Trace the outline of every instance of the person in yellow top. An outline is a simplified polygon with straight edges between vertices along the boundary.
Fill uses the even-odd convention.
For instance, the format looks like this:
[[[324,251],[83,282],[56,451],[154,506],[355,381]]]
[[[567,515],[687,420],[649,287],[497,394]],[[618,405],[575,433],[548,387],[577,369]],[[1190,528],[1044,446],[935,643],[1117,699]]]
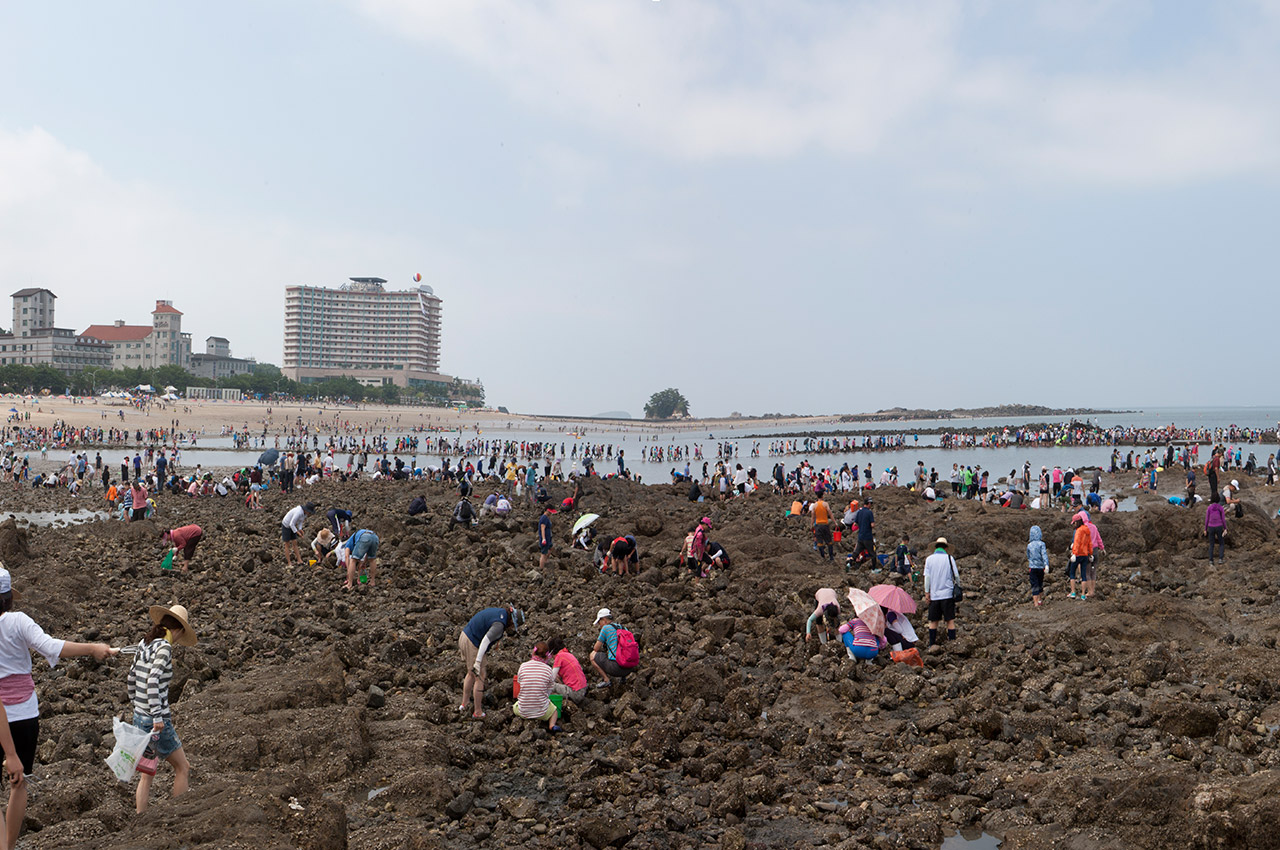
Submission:
[[[508,461],[506,466],[505,479],[510,493],[514,493],[517,480],[517,468],[514,461]]]
[[[813,518],[815,546],[821,558],[825,547],[828,560],[834,561],[834,549],[833,534],[831,526],[831,512],[824,500],[820,496],[810,505],[810,512]]]

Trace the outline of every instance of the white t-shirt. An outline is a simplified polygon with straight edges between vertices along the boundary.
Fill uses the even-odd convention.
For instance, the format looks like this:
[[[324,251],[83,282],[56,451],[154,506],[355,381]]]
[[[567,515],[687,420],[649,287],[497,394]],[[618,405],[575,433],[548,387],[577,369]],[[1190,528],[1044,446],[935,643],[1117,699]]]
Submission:
[[[9,611],[0,616],[0,677],[28,674],[32,671],[31,651],[35,651],[44,657],[51,667],[56,666],[65,642],[51,637],[25,613],[18,611]],[[30,698],[18,704],[4,706],[10,722],[35,718],[39,715],[38,699],[34,691]]]
[[[304,509],[299,505],[287,512],[282,521],[282,525],[289,528],[296,533],[301,531],[305,521],[306,515]]]

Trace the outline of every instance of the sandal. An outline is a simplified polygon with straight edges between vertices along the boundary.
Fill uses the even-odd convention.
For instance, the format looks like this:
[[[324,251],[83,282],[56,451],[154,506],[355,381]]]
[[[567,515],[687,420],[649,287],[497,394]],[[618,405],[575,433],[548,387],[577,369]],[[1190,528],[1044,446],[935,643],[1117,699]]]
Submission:
[[[487,715],[483,712],[479,713],[472,713],[471,717],[474,720],[483,720]]]

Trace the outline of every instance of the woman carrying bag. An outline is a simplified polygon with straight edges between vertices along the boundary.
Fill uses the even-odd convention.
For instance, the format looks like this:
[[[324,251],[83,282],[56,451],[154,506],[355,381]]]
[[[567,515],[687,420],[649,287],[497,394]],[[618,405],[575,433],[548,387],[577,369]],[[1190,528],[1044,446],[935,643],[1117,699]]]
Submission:
[[[169,685],[172,679],[172,645],[195,646],[197,639],[188,622],[188,613],[185,607],[176,604],[169,607],[153,606],[148,611],[153,626],[138,645],[123,650],[135,656],[127,680],[128,695],[133,708],[133,726],[152,733],[152,748],[158,758],[171,764],[175,771],[172,796],[177,797],[188,789],[190,766],[172,723],[169,701]],[[140,814],[146,810],[154,776],[140,771],[136,799],[136,811]]]
[[[32,651],[38,653],[52,668],[64,657],[91,656],[100,662],[118,652],[104,643],[85,643],[66,641],[49,636],[30,616],[14,608],[22,596],[12,585],[12,577],[0,562],[0,700],[4,706],[6,728],[25,774],[33,773],[39,737],[39,703],[32,674]],[[28,799],[27,782],[13,780],[12,769],[6,769],[10,776],[6,831],[0,838],[9,848],[16,845],[25,815]],[[7,768],[11,768],[7,759],[9,750],[5,748]]]

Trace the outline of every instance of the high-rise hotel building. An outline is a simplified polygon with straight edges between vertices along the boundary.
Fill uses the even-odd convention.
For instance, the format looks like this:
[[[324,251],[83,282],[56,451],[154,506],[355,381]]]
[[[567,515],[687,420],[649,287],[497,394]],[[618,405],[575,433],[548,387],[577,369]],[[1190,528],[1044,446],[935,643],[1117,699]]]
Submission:
[[[441,300],[427,284],[409,290],[387,291],[384,278],[355,277],[337,289],[311,286],[286,287],[284,354],[284,376],[301,383],[313,383],[332,377],[352,377],[367,386],[394,385],[445,391],[454,379],[439,373]]]

